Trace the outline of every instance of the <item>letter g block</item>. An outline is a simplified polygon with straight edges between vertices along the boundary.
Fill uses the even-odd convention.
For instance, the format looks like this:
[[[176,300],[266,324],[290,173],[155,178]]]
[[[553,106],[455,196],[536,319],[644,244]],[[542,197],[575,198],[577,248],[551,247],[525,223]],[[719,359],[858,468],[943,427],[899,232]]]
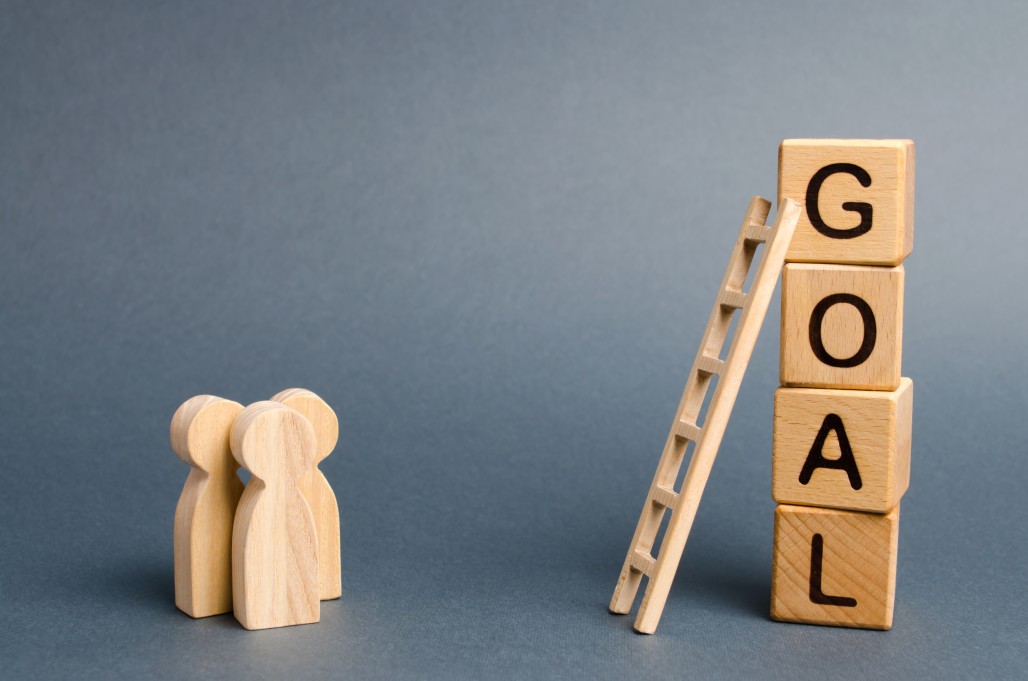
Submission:
[[[779,205],[788,197],[805,204],[805,210],[799,221],[787,258],[791,262],[826,262],[846,264],[899,265],[911,251],[913,242],[914,170],[914,143],[909,140],[856,140],[796,139],[781,142],[779,157]]]
[[[900,386],[902,349],[904,271],[902,266],[892,268],[845,265],[798,264],[786,264],[783,274],[781,332],[781,384],[787,387],[827,388],[894,391]]]

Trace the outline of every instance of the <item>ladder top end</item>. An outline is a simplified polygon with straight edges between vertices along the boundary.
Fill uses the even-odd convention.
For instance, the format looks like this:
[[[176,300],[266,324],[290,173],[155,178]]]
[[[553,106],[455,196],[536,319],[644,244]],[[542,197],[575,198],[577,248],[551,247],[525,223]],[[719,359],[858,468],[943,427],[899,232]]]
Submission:
[[[765,223],[771,207],[771,202],[759,196],[752,196],[747,212],[747,219],[752,222],[762,225]]]

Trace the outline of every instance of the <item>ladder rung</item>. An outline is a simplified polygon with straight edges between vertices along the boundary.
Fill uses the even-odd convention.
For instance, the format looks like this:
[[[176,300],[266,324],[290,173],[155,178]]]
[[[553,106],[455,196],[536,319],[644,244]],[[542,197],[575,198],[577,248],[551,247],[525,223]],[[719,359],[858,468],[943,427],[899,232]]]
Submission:
[[[675,427],[675,435],[679,438],[696,442],[700,438],[701,429],[694,424],[683,421],[678,421]]]
[[[723,360],[707,355],[703,355],[697,363],[697,370],[702,373],[709,375],[720,374],[723,368],[724,364]]]
[[[677,501],[678,495],[677,493],[667,487],[657,486],[652,495],[652,500],[664,508],[673,509]]]
[[[726,290],[722,292],[720,303],[723,307],[727,307],[737,309],[741,309],[746,305],[747,294],[737,291]]]
[[[645,575],[649,576],[652,572],[656,562],[654,558],[647,552],[638,548],[632,555],[631,568]]]
[[[746,232],[745,239],[748,241],[763,243],[767,242],[771,237],[773,233],[773,230],[762,225],[750,224]]]

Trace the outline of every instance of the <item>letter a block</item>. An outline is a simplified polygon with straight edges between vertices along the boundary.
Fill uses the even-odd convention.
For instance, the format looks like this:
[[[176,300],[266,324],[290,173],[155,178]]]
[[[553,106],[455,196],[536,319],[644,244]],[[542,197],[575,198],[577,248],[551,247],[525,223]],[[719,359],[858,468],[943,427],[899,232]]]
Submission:
[[[913,242],[914,168],[914,143],[909,140],[847,140],[795,139],[781,142],[779,158],[779,206],[786,197],[805,203],[805,210],[799,221],[787,258],[791,262],[828,262],[848,264],[899,265],[911,251]]]
[[[782,292],[781,383],[787,387],[833,388],[894,391],[900,386],[901,374],[904,270],[902,266],[890,268],[845,265],[789,264],[784,267]]]
[[[773,496],[776,503],[805,505],[880,513],[886,513],[898,504],[909,486],[913,389],[913,382],[904,377],[897,391],[866,391],[790,388],[776,390],[775,403],[772,478]]]
[[[776,508],[775,517],[771,617],[779,621],[888,630],[892,626],[897,558],[899,507],[883,515],[784,505]]]

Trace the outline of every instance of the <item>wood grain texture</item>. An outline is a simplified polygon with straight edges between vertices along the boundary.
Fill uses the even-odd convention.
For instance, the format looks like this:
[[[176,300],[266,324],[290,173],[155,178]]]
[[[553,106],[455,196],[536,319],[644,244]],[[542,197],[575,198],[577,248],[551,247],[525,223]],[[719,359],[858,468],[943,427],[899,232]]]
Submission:
[[[339,436],[338,417],[328,404],[313,392],[299,387],[282,391],[271,398],[297,411],[306,417],[314,429],[316,442],[316,454],[314,463],[299,482],[299,488],[313,513],[318,534],[320,595],[321,600],[329,600],[341,597],[340,517],[336,497],[331,487],[318,465],[323,460],[335,449]]]
[[[886,514],[872,514],[817,508],[783,505],[775,511],[771,617],[779,621],[887,630],[892,627],[896,582],[899,511],[898,505]],[[814,601],[814,585],[822,596],[851,602],[845,605]]]
[[[904,267],[879,267],[819,264],[789,264],[784,267],[782,297],[780,378],[783,386],[875,390],[894,390],[899,387],[901,375],[904,285]],[[852,359],[860,361],[852,366],[840,366],[829,362]],[[868,348],[869,337],[872,342],[866,359],[861,359],[862,349]],[[815,330],[822,345],[819,350],[812,338]],[[843,295],[848,300],[829,304]],[[871,317],[870,324],[863,318],[863,312]],[[824,310],[818,324],[818,309]]]
[[[231,448],[236,460],[253,475],[240,500],[235,519],[232,552],[234,615],[246,629],[261,629],[317,622],[320,618],[317,532],[313,515],[297,484],[314,462],[316,447],[313,426],[300,413],[277,402],[268,401],[251,404],[237,418],[231,432]]]
[[[200,618],[232,611],[231,551],[233,522],[237,505],[243,490],[243,485],[237,474],[238,465],[230,452],[229,437],[233,421],[244,407],[236,402],[209,395],[201,395],[189,399],[178,408],[171,421],[170,438],[173,451],[191,467],[176,508],[173,535],[175,592],[176,606],[190,616]]]
[[[817,193],[816,213],[827,230],[817,230],[811,220],[811,209],[806,205],[786,260],[793,262],[825,262],[845,264],[899,265],[913,248],[914,184],[914,143],[909,140],[862,140],[794,139],[781,142],[779,154],[779,206],[786,197],[805,205],[811,190],[811,181],[818,185],[819,170],[828,169]],[[851,164],[866,171],[867,186],[854,174],[840,170],[836,164]],[[870,211],[866,232],[857,235],[864,218],[855,204],[865,204]]]
[[[880,513],[885,513],[897,505],[909,486],[913,390],[913,382],[904,377],[897,391],[867,391],[793,388],[781,388],[776,391],[772,467],[773,499],[780,504],[806,505]],[[805,467],[819,460],[819,455],[832,462],[851,461],[857,472],[856,480],[849,470],[816,467],[803,483]],[[853,456],[843,460],[844,449]]]
[[[628,614],[644,575],[649,581],[633,627],[641,633],[654,633],[658,624],[736,398],[800,212],[800,205],[790,200],[784,202],[771,229],[764,224],[771,204],[758,196],[750,202],[698,350],[609,606],[612,613]],[[696,445],[679,492],[674,489],[689,441]],[[657,556],[653,555],[660,525],[667,510],[672,512]],[[720,358],[735,312],[741,313],[725,359]],[[716,373],[719,379],[705,414],[701,416],[702,403]],[[750,290],[744,290],[747,274],[755,265],[756,269]],[[761,242],[765,249],[757,255]]]

